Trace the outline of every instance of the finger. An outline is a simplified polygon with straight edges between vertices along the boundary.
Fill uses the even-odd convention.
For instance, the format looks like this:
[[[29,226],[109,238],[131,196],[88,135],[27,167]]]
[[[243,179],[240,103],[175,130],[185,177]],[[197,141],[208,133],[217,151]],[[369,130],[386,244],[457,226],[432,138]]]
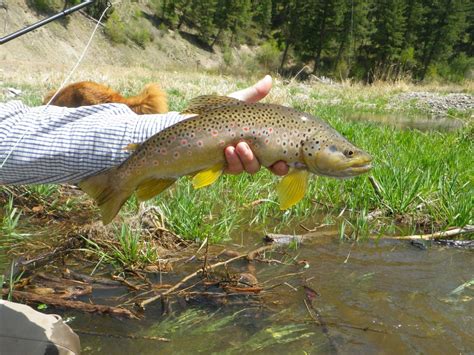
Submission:
[[[275,175],[282,176],[288,174],[289,170],[289,168],[285,161],[278,161],[269,168]]]
[[[272,86],[272,78],[270,75],[266,75],[265,77],[251,87],[238,91],[228,95],[229,96],[243,101],[250,102],[256,102],[267,96]]]
[[[227,167],[225,170],[226,173],[233,174],[238,174],[243,172],[244,168],[240,159],[236,152],[236,150],[234,146],[228,146],[224,151],[227,163]]]
[[[260,170],[260,164],[247,143],[245,142],[241,142],[236,145],[235,150],[242,163],[244,168],[248,173],[253,174]]]

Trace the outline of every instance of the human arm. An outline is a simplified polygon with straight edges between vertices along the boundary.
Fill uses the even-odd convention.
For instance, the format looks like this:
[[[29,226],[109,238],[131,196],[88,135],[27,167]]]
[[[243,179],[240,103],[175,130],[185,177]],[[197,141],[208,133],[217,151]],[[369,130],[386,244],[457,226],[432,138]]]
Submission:
[[[119,164],[127,158],[130,153],[122,149],[132,142],[141,142],[165,128],[182,120],[186,117],[175,112],[160,115],[136,115],[127,106],[119,104],[108,104],[75,108],[68,108],[52,106],[43,106],[30,108],[18,101],[0,104],[0,184],[75,183],[87,177]],[[260,164],[246,143],[242,142],[235,147],[227,147],[225,153],[228,164],[227,172],[236,174],[246,171],[252,174],[260,169]],[[257,101],[266,95],[271,87],[271,78],[268,76],[251,87],[229,95],[247,101]],[[284,162],[278,162],[270,169],[278,175],[286,174],[288,168]]]

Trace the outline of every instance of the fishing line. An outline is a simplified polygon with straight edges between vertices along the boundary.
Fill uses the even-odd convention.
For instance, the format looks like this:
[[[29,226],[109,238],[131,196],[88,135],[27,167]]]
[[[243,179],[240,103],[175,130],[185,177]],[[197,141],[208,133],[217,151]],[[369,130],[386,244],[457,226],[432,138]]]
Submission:
[[[74,73],[82,61],[87,51],[88,50],[98,28],[101,24],[102,20],[106,13],[112,6],[113,4],[109,2],[107,6],[99,18],[90,36],[88,41],[76,63],[73,67],[56,92],[51,98],[44,106],[42,111],[43,113],[58,94],[61,89],[67,84]],[[18,145],[23,139],[26,135],[30,133],[31,129],[25,131],[15,143],[10,150],[3,161],[0,165],[1,170],[5,164]]]

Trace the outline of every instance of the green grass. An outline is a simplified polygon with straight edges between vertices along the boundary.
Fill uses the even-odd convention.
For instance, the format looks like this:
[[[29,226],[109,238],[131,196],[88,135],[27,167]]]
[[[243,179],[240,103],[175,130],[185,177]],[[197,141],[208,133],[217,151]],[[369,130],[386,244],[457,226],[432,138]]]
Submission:
[[[159,257],[156,247],[150,238],[143,238],[141,231],[132,227],[125,223],[116,223],[111,238],[107,237],[96,240],[90,238],[86,240],[87,247],[83,251],[95,253],[100,263],[112,264],[118,269],[139,267],[157,262]]]
[[[15,207],[13,201],[13,197],[10,196],[7,203],[3,207],[3,211],[0,211],[0,249],[7,249],[12,243],[20,241],[26,237],[27,237],[31,234],[20,232],[19,223],[20,219],[22,216],[22,212],[19,208]]]
[[[188,239],[201,240],[207,238],[216,243],[243,231],[300,233],[299,224],[303,222],[308,226],[327,222],[341,225],[342,234],[360,239],[370,235],[380,235],[388,231],[398,233],[394,228],[402,221],[403,230],[421,230],[427,232],[474,223],[473,208],[473,124],[468,122],[471,112],[455,113],[468,124],[463,128],[455,132],[422,131],[398,128],[383,123],[363,121],[351,121],[344,118],[355,113],[389,114],[401,113],[409,119],[418,117],[421,111],[409,103],[403,107],[395,108],[389,105],[391,97],[401,92],[416,89],[409,86],[383,86],[377,87],[349,86],[309,86],[295,82],[288,85],[276,85],[269,100],[278,103],[283,103],[325,119],[350,140],[374,156],[374,168],[370,173],[381,187],[381,197],[375,193],[366,175],[347,180],[339,180],[321,177],[312,178],[305,199],[288,211],[279,211],[274,187],[279,179],[265,170],[256,175],[224,176],[215,184],[207,188],[195,191],[186,177],[149,203],[157,205],[164,215],[169,229]],[[167,90],[170,109],[181,110],[191,98],[200,94],[216,92],[226,93],[246,86],[253,81],[207,75],[168,73],[159,78],[141,72],[118,85],[113,82],[108,83],[120,90],[132,85],[137,92],[145,81],[156,80]],[[139,236],[119,225],[117,233],[122,255],[118,252],[113,258],[122,264],[144,260],[151,256],[138,255],[136,248]],[[37,104],[44,89],[38,90],[31,84],[12,85],[23,89],[27,104]],[[55,198],[54,189],[46,186],[27,188],[47,199]],[[129,215],[138,213],[136,203],[132,202],[126,205],[121,214]],[[383,210],[383,220],[368,219],[371,212]]]

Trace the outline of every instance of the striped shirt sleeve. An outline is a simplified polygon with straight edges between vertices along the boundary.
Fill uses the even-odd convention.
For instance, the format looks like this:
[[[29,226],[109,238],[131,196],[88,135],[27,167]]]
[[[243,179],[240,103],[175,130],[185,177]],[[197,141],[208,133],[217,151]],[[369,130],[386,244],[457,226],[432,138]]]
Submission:
[[[106,104],[73,108],[50,106],[28,107],[18,100],[0,104],[0,185],[7,184],[74,183],[123,162],[131,154],[123,148],[131,143],[140,143],[163,129],[186,118],[175,111],[166,114],[138,115],[122,104]]]

